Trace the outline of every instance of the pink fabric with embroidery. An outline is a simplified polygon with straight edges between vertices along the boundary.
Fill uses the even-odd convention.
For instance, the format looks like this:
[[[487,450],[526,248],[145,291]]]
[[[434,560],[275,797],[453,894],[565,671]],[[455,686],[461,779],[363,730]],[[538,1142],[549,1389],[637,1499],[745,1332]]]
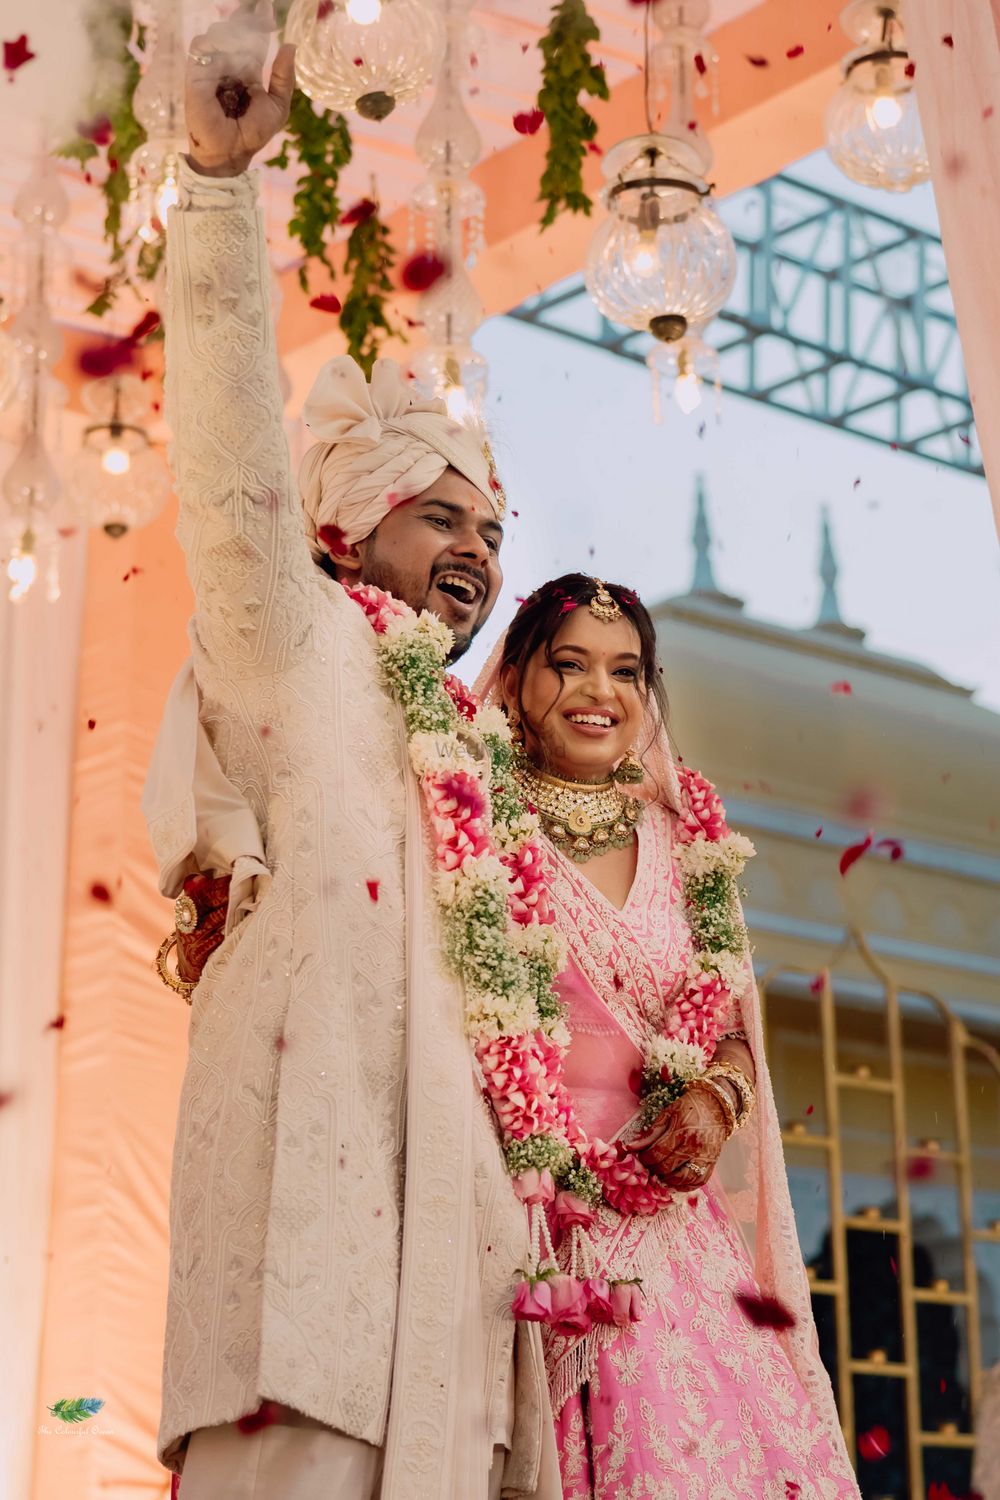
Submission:
[[[583,1338],[565,1338],[543,1329],[565,1500],[679,1500],[683,1497],[765,1496],[772,1500],[838,1500],[858,1493],[842,1444],[812,1405],[776,1333],[749,1323],[733,1299],[737,1290],[759,1290],[747,1251],[720,1192],[713,1184],[699,1193],[683,1194],[654,1218],[624,1219],[606,1210],[593,1235],[606,1275],[620,1277],[642,1276],[646,1317],[626,1330],[599,1325]],[[570,937],[574,958],[559,984],[573,1035],[566,1062],[566,1081],[587,1132],[607,1140],[630,1135],[635,1116],[642,1041],[652,1028],[662,1028],[683,980],[692,949],[679,881],[671,859],[673,817],[666,807],[654,804],[640,827],[637,872],[627,903],[620,912],[590,884],[583,869],[556,855],[552,897],[560,929]],[[742,1015],[729,1015],[722,1029],[741,1026]],[[569,1270],[567,1245],[559,1253]]]

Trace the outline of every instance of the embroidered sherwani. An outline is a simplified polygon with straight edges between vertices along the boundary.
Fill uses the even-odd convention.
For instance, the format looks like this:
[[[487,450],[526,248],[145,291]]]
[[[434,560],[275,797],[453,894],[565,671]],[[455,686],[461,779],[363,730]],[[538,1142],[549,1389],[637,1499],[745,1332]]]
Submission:
[[[257,903],[212,957],[192,1000],[189,1058],[179,1105],[170,1210],[171,1248],[159,1456],[180,1470],[185,1436],[197,1427],[229,1422],[271,1397],[358,1439],[386,1446],[384,1500],[475,1500],[484,1495],[490,1445],[512,1441],[504,1494],[533,1491],[546,1408],[539,1347],[519,1331],[516,1424],[507,1417],[515,1328],[508,1311],[513,1271],[526,1255],[523,1211],[512,1193],[461,1032],[462,994],[441,963],[418,789],[408,766],[402,716],[379,680],[373,632],[358,607],[312,563],[289,470],[271,322],[263,229],[251,179],[202,180],[185,165],[168,236],[167,397],[180,508],[179,532],[197,602],[190,635],[204,721],[225,774],[250,802],[262,831],[269,877],[259,882]],[[161,862],[182,849],[193,819],[188,797],[151,830]]]
[[[772,1329],[753,1326],[734,1299],[738,1291],[758,1291],[754,1270],[716,1175],[704,1190],[677,1193],[670,1205],[651,1216],[621,1216],[604,1207],[591,1235],[604,1275],[642,1280],[646,1308],[642,1321],[623,1330],[600,1324],[584,1337],[546,1333],[546,1355],[566,1500],[735,1500],[859,1500],[827,1382],[820,1369],[816,1406],[811,1402],[783,1344]],[[571,1034],[564,1076],[582,1125],[591,1138],[627,1137],[639,1107],[638,1084],[645,1047],[670,1021],[693,952],[680,881],[672,856],[673,816],[663,805],[653,805],[640,825],[636,878],[623,910],[617,910],[565,856],[555,853],[552,897],[557,923],[570,941],[571,961],[559,983]],[[749,1022],[735,1008],[722,1018],[722,1030]],[[560,1253],[568,1270],[568,1243]]]

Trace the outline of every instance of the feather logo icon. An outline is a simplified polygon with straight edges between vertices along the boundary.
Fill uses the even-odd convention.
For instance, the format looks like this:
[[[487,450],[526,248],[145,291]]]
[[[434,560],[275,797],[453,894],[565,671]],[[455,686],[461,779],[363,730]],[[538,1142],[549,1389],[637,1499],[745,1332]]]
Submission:
[[[67,1423],[79,1423],[98,1413],[105,1404],[101,1398],[79,1398],[75,1400],[60,1400],[47,1408],[54,1416]]]

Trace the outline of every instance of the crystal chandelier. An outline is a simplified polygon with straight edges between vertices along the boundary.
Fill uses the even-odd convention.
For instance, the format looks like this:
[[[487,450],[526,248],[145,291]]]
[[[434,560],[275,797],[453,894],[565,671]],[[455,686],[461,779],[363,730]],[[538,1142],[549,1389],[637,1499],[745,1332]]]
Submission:
[[[850,179],[860,184],[901,193],[930,177],[930,169],[918,112],[913,65],[908,54],[899,13],[899,0],[854,0],[841,15],[842,27],[857,45],[842,62],[843,81],[829,104],[826,119],[827,149],[836,166]]]
[[[367,120],[381,121],[399,104],[415,100],[433,76],[444,52],[445,28],[440,8],[433,0],[292,0],[285,27],[285,39],[296,44],[296,74],[299,86],[321,108],[355,111]]]
[[[602,159],[607,184],[602,197],[609,215],[593,236],[585,268],[586,287],[605,318],[651,334],[658,343],[671,345],[707,323],[724,305],[735,280],[736,254],[731,234],[716,212],[706,177],[714,160],[710,144],[692,125],[695,95],[706,92],[707,59],[713,55],[704,31],[709,12],[708,0],[662,0],[645,10],[647,132],[622,141]],[[669,114],[661,132],[654,129],[650,100],[649,16],[652,9],[663,37],[655,52],[669,79]],[[660,355],[655,348],[647,360],[658,381],[680,362]]]
[[[448,269],[420,299],[420,318],[427,332],[428,344],[410,361],[411,374],[424,395],[442,397],[453,420],[466,423],[481,422],[488,379],[487,361],[473,348],[470,339],[483,320],[483,305],[465,267],[473,265],[483,243],[484,195],[468,175],[481,153],[480,135],[466,108],[460,86],[468,49],[468,14],[473,0],[442,0],[447,42],[433,102],[416,135],[415,148],[428,173],[411,197],[408,254],[416,250],[416,225],[423,222],[424,249],[440,256]]]
[[[161,512],[170,489],[169,474],[161,457],[153,447],[145,425],[151,408],[141,379],[132,375],[117,375],[90,382],[83,388],[82,401],[94,419],[84,430],[83,449],[75,465],[71,485],[72,496],[90,525],[101,527],[107,535],[116,539],[154,519]]]
[[[22,305],[7,327],[7,335],[18,353],[23,401],[19,449],[2,479],[3,506],[0,515],[0,544],[5,555],[10,600],[16,602],[26,595],[36,579],[40,554],[48,552],[48,598],[58,599],[57,531],[51,516],[60,494],[60,483],[47,449],[45,435],[50,404],[66,393],[49,372],[62,353],[62,339],[48,305],[58,229],[68,214],[67,200],[50,160],[44,157],[16,196],[13,212],[24,228],[19,255]]]
[[[185,51],[182,32],[183,7],[177,0],[146,0],[148,13],[145,69],[132,97],[135,117],[146,133],[146,141],[135,150],[129,162],[129,221],[142,246],[156,249],[163,245],[168,209],[178,202],[178,155],[187,146],[183,104],[184,95]]]

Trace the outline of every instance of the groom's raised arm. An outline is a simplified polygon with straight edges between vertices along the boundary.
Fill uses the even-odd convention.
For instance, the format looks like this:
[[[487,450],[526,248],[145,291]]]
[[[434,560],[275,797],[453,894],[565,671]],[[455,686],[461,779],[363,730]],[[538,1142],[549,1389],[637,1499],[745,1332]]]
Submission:
[[[178,530],[195,594],[197,631],[205,651],[227,670],[252,674],[281,668],[308,634],[314,569],[304,537],[298,496],[291,479],[269,296],[269,274],[263,225],[254,183],[245,171],[253,154],[284,123],[293,80],[290,53],[279,54],[268,93],[259,80],[268,33],[243,15],[237,27],[215,26],[191,45],[186,104],[192,152],[181,164],[178,207],[171,212],[167,242],[166,352],[166,411],[172,430],[171,457],[180,503]],[[236,67],[246,87],[249,107],[239,119],[226,115],[216,96],[216,74]]]

